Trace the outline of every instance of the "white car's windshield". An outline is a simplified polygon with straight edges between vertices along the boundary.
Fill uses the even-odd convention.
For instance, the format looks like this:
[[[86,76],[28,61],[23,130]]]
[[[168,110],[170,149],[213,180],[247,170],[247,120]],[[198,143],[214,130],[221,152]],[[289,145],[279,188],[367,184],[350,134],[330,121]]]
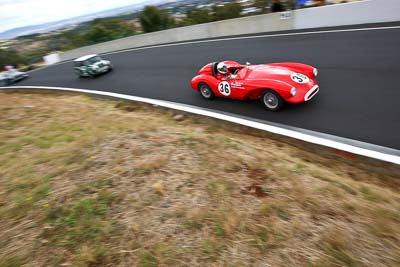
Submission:
[[[89,59],[85,62],[87,62],[87,64],[91,65],[89,64],[93,64],[102,60],[101,59],[99,56],[94,56],[96,57],[93,57]]]

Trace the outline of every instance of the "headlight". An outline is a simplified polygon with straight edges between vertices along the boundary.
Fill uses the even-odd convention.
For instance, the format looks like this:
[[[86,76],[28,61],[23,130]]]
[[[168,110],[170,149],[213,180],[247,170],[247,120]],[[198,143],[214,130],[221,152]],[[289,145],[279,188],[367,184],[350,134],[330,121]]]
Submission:
[[[316,68],[314,68],[313,71],[314,76],[316,77],[318,74],[318,69]]]
[[[95,65],[91,67],[94,71],[95,70],[99,69],[99,67]]]
[[[295,87],[292,87],[291,91],[290,92],[291,95],[294,96],[296,95],[297,91]]]

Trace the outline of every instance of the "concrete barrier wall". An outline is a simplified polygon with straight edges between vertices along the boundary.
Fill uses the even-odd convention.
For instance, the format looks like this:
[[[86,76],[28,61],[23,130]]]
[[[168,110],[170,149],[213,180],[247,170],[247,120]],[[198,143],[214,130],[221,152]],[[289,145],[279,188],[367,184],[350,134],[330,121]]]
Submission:
[[[138,47],[161,44],[165,43],[178,42],[235,35],[260,33],[286,30],[336,26],[396,21],[400,21],[400,0],[366,0],[364,1],[320,7],[303,9],[290,12],[269,14],[240,18],[173,29],[129,37],[72,50],[60,54],[60,60],[63,61],[73,59],[83,55],[95,53],[102,53]]]
[[[97,53],[103,53],[113,51],[158,44],[193,40],[198,39],[219,37],[262,32],[288,30],[293,29],[293,19],[281,19],[280,14],[276,14],[260,15],[202,24],[166,30],[157,32],[138,35],[98,44],[68,51],[64,53],[60,54],[61,61],[69,60],[86,54]]]
[[[365,1],[347,3],[306,9],[296,10],[294,16],[294,25],[295,29],[300,29],[324,27],[361,24],[400,21],[400,0],[363,0]]]

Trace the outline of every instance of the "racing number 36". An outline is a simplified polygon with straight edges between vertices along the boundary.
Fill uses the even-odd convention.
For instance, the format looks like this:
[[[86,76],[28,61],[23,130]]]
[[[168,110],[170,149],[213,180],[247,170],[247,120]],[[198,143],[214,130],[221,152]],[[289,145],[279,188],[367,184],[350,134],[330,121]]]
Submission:
[[[231,90],[230,86],[228,82],[224,81],[224,82],[219,83],[218,88],[220,93],[226,96],[229,96],[231,92]]]
[[[308,77],[302,74],[298,73],[294,73],[291,75],[291,79],[297,83],[304,84],[304,83],[308,83],[309,79]]]

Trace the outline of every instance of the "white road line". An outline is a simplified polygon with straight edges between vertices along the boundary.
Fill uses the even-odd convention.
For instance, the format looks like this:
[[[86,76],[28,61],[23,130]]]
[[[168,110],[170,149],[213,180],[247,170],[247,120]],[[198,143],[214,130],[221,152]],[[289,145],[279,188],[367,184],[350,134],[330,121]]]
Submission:
[[[191,113],[210,117],[246,126],[273,133],[320,145],[348,152],[355,154],[372,158],[393,163],[400,165],[400,156],[388,154],[343,143],[323,138],[300,132],[262,123],[244,119],[233,116],[211,111],[201,109],[197,107],[175,103],[167,101],[146,98],[109,92],[81,89],[57,87],[35,86],[13,86],[11,87],[0,87],[0,90],[15,89],[34,89],[57,90],[76,92],[105,96],[147,103]]]

